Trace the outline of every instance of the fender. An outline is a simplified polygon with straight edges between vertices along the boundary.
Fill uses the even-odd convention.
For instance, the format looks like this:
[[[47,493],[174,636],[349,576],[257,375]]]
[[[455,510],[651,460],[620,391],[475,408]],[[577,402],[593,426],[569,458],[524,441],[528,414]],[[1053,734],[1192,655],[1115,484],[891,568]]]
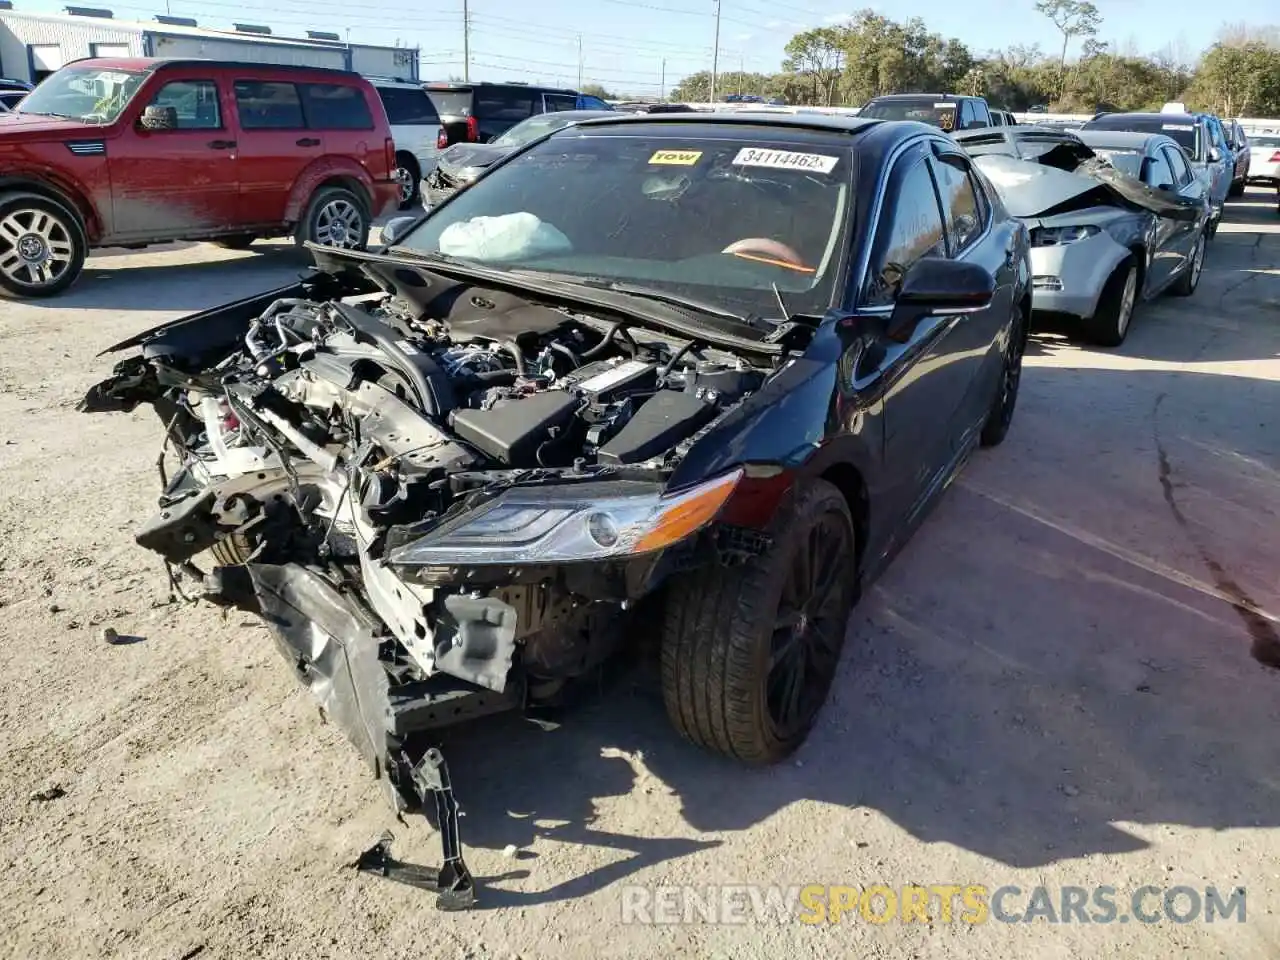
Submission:
[[[327,180],[340,177],[356,181],[360,186],[361,195],[371,215],[374,195],[372,178],[367,169],[353,159],[335,156],[326,156],[317,159],[306,167],[295,182],[285,208],[285,222],[293,224],[300,220],[307,204],[319,185]]]
[[[54,168],[30,166],[4,172],[0,177],[0,194],[18,192],[37,194],[59,203],[78,216],[90,244],[98,242],[105,233],[104,221],[88,199],[89,193],[83,185],[67,178]]]

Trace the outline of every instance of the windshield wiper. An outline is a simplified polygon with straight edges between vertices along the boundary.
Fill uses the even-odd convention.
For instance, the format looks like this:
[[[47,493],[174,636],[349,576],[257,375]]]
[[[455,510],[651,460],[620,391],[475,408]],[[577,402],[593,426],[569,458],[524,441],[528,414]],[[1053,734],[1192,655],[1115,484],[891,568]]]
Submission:
[[[661,289],[619,281],[604,277],[584,276],[529,270],[524,272],[542,275],[561,282],[633,296],[683,308],[714,317],[755,326],[760,318],[752,314],[740,314],[709,302],[672,293]]]

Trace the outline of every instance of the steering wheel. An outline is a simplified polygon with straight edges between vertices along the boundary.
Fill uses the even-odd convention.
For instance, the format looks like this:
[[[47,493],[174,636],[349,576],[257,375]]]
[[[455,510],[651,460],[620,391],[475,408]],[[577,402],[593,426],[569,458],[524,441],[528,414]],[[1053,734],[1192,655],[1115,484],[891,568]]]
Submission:
[[[753,237],[738,240],[723,249],[721,253],[752,261],[764,263],[804,273],[815,273],[816,269],[805,264],[801,255],[789,246],[779,241],[766,238]]]

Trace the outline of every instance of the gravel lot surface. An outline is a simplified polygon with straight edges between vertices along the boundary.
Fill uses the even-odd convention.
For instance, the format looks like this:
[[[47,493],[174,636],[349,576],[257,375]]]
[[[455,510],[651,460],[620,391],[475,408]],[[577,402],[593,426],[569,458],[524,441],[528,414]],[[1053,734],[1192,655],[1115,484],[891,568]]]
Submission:
[[[857,611],[832,702],[794,764],[748,772],[683,745],[668,727],[654,680],[641,669],[549,733],[516,718],[484,723],[446,744],[461,802],[468,861],[482,884],[482,910],[440,915],[424,892],[354,873],[349,864],[384,828],[395,828],[397,855],[422,864],[438,860],[437,838],[420,818],[396,825],[353,751],[291,678],[264,629],[243,616],[169,602],[162,571],[131,539],[154,505],[159,425],[151,414],[81,416],[73,408],[85,389],[110,371],[98,350],[145,327],[288,279],[302,264],[288,248],[264,244],[240,254],[205,245],[96,256],[71,292],[48,303],[0,301],[0,857],[0,956],[18,958],[628,957],[1125,958],[1280,957],[1280,672],[1261,665],[1280,647],[1280,223],[1269,192],[1232,202],[1195,297],[1147,303],[1123,349],[1102,353],[1039,334],[1030,348],[1019,410],[1008,442],[976,458]],[[1070,923],[869,923],[853,913],[841,923],[623,924],[627,886],[738,884],[1017,884],[1004,909],[1021,914],[1034,887],[1113,885],[1123,915],[1131,892],[1145,885],[1247,890],[1246,922]]]

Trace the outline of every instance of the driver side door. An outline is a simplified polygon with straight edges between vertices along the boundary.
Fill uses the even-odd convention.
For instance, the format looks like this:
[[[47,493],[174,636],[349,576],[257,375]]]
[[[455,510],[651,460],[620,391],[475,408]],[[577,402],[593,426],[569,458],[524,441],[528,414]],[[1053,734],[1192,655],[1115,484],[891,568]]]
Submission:
[[[122,240],[156,241],[211,233],[234,227],[238,220],[239,192],[235,127],[228,123],[220,83],[211,70],[188,74],[167,69],[132,102],[122,135],[111,144],[108,159],[112,185],[113,237]],[[176,126],[170,130],[141,129],[140,121],[147,106],[171,107],[176,114]]]
[[[964,349],[956,328],[961,319],[955,316],[925,316],[902,339],[891,339],[882,332],[892,314],[897,291],[907,270],[921,258],[948,256],[945,218],[930,163],[932,153],[927,140],[920,140],[899,157],[889,175],[866,276],[856,310],[866,344],[852,373],[854,391],[883,397],[885,492],[891,514],[912,524],[952,465],[953,457],[950,429],[965,390],[959,380],[964,374],[958,361]],[[890,531],[903,529],[897,524],[891,524]]]

